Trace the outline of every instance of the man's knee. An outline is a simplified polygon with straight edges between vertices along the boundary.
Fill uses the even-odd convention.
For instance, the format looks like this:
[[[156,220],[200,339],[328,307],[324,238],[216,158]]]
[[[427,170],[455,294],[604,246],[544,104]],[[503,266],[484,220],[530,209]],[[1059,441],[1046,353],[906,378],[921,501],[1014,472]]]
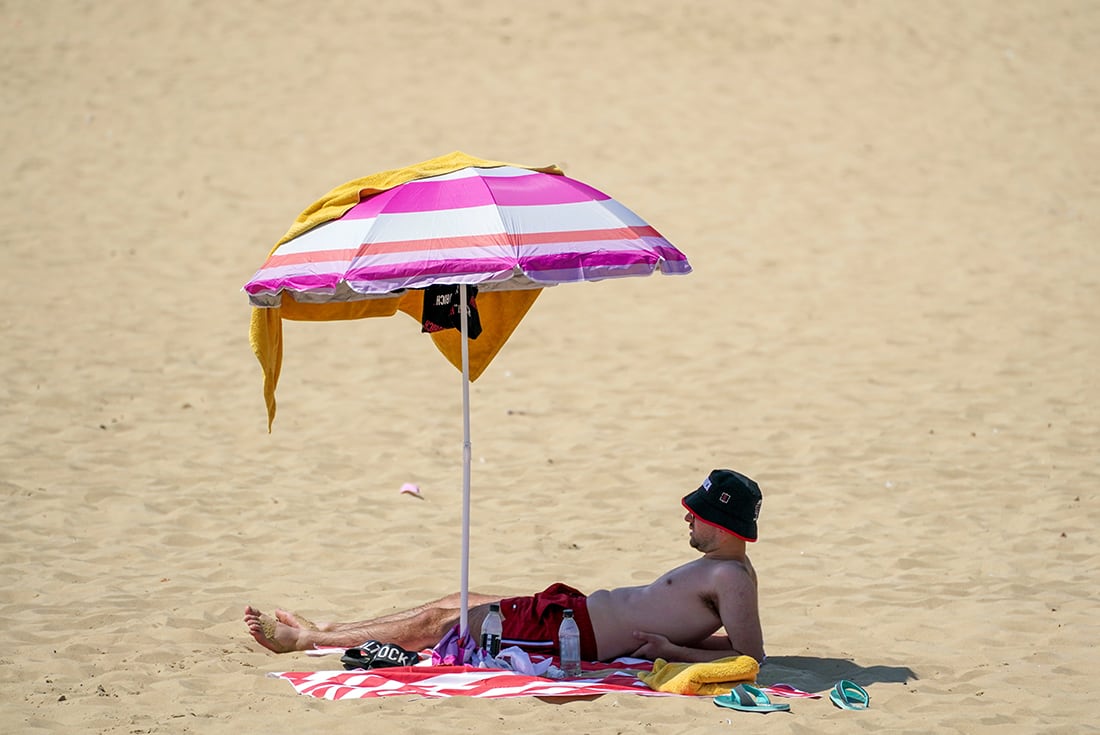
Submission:
[[[429,608],[422,613],[421,620],[423,628],[427,630],[444,632],[449,628],[459,621],[460,614],[457,608],[449,607],[440,605]]]

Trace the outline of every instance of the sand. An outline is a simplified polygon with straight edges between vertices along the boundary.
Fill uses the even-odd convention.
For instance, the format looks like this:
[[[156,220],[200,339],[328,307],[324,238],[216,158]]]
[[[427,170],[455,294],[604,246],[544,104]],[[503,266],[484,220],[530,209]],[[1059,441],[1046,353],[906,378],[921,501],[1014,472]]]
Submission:
[[[1100,7],[1090,1],[557,3],[472,2],[309,4],[282,2],[43,2],[1,3],[0,148],[0,492],[3,496],[0,719],[6,732],[184,733],[453,732],[607,733],[808,732],[1079,732],[1098,729],[1097,643],[1100,307]],[[473,390],[473,588],[490,592],[529,591],[560,578],[583,588],[643,583],[692,556],[678,500],[716,466],[751,474],[765,490],[760,542],[752,548],[770,659],[760,677],[819,691],[846,677],[869,689],[872,710],[842,713],[824,700],[792,702],[792,714],[757,716],[719,710],[707,700],[615,696],[557,705],[533,699],[325,702],[299,696],[267,672],[317,667],[314,659],[260,650],[240,622],[243,605],[287,606],[319,620],[390,612],[458,588],[461,459],[460,378],[408,318],[288,327],[279,416],[269,436],[241,287],[299,212],[333,185],[452,151],[536,165],[553,163],[629,204],[690,257],[695,273],[548,290]],[[423,500],[398,492],[407,481],[422,487]]]

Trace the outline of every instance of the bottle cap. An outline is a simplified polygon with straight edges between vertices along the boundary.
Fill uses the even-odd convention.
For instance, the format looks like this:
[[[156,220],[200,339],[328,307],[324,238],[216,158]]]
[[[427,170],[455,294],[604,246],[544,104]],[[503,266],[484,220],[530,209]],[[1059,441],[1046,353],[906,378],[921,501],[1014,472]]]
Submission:
[[[565,609],[563,613],[564,618],[565,617],[573,617],[573,610],[571,609]]]
[[[489,607],[491,612],[499,612],[500,610],[500,604],[498,603],[490,603]]]

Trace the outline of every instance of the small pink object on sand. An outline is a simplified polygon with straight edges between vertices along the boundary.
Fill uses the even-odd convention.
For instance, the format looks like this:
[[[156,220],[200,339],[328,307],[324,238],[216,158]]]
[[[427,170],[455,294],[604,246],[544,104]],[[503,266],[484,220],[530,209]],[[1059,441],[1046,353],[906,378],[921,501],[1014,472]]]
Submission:
[[[422,499],[421,490],[416,484],[410,483],[403,483],[399,492],[402,494],[409,494]]]

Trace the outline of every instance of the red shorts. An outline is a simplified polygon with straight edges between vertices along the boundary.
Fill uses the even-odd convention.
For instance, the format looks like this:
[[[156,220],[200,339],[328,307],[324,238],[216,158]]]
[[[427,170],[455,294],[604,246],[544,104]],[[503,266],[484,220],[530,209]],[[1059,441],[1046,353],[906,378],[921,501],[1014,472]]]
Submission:
[[[595,661],[598,655],[596,641],[587,607],[586,596],[577,590],[562,583],[555,583],[543,591],[531,596],[502,599],[500,604],[503,621],[502,646],[517,646],[528,652],[555,655],[559,652],[558,639],[558,629],[563,618],[563,611],[568,608],[572,610],[580,631],[582,660]]]

